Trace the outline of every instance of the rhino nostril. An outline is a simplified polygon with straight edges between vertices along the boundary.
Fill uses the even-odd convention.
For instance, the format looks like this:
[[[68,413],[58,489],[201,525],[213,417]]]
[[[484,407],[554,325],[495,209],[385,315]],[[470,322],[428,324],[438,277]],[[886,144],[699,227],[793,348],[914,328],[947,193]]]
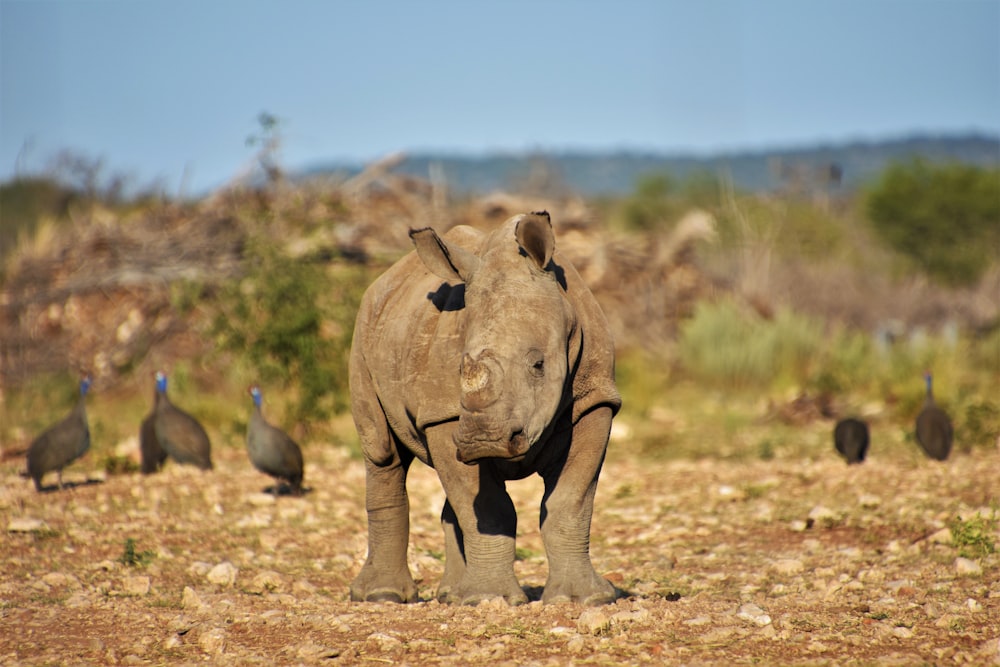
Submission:
[[[513,432],[508,442],[508,449],[511,455],[517,455],[523,453],[526,444],[527,438],[522,429],[519,429]]]

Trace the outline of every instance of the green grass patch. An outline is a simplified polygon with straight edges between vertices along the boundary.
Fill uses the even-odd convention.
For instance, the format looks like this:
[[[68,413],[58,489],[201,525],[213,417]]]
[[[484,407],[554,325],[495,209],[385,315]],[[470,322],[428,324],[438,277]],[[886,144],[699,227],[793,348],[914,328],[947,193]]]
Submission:
[[[996,552],[995,536],[997,528],[997,514],[995,510],[989,517],[978,514],[964,520],[960,515],[947,523],[952,535],[952,543],[958,550],[960,556],[972,559],[984,557]]]
[[[149,564],[155,557],[155,552],[149,550],[137,551],[135,539],[130,537],[125,540],[122,556],[117,560],[128,567],[145,566]]]

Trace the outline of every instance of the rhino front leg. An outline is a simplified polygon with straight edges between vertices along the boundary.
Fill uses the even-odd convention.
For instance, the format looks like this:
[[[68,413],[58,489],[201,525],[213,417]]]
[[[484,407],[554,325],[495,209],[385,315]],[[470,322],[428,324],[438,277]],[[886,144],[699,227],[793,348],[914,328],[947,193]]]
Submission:
[[[567,602],[571,601],[591,605],[608,604],[617,598],[617,590],[594,570],[590,556],[590,529],[598,477],[603,463],[612,420],[611,407],[600,407],[584,415],[571,431],[563,436],[570,439],[565,455],[552,466],[542,471],[545,484],[545,493],[541,509],[541,530],[549,564],[549,572],[542,599],[544,603]]]
[[[514,606],[528,601],[514,574],[516,518],[515,506],[506,491],[503,482],[487,464],[469,465],[458,462],[452,438],[455,422],[451,422],[429,429],[427,434],[430,453],[448,500],[442,516],[446,545],[445,571],[437,597],[451,603],[476,604],[484,600],[501,597]]]
[[[445,541],[445,569],[437,593],[438,600],[447,601],[453,590],[457,590],[465,573],[464,538],[457,517],[449,501],[446,500],[441,516],[441,523]]]
[[[385,601],[402,603],[415,601],[417,597],[417,587],[410,572],[406,558],[409,534],[409,504],[405,486],[406,476],[409,461],[402,461],[396,455],[387,466],[379,466],[366,460],[366,503],[368,522],[368,555],[363,568],[351,584],[350,591],[352,601]]]

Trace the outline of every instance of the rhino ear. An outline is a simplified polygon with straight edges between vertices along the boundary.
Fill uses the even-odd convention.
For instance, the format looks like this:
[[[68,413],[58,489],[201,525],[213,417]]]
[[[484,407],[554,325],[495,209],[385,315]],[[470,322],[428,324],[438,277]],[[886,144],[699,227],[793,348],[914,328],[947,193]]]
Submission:
[[[415,230],[411,229],[409,235],[414,243],[418,255],[428,270],[444,280],[451,282],[466,282],[479,265],[479,257],[457,245],[448,245],[436,233],[433,229],[429,227]]]
[[[537,264],[540,269],[545,270],[553,255],[555,243],[554,236],[548,211],[541,211],[523,215],[517,224],[515,233],[517,241],[526,254]]]

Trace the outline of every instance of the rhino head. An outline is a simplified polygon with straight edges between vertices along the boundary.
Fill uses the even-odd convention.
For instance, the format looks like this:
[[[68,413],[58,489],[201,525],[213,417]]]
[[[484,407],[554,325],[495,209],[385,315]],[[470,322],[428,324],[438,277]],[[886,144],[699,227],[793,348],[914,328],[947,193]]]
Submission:
[[[513,217],[489,236],[478,253],[444,241],[430,228],[410,232],[421,260],[432,273],[452,283],[464,283],[464,336],[461,353],[459,421],[454,438],[458,460],[470,464],[485,458],[521,460],[552,424],[567,390],[571,341],[576,328],[576,317],[562,290],[559,269],[553,262],[554,237],[548,213],[542,212]]]

